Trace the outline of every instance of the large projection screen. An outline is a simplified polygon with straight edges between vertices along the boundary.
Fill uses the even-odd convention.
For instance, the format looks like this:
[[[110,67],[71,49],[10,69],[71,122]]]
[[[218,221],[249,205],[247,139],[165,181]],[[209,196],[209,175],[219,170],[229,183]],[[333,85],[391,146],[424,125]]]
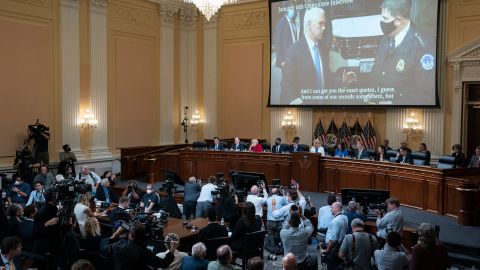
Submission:
[[[278,1],[272,0],[269,3],[270,12],[271,56],[269,106],[413,106],[438,106],[437,87],[437,48],[438,0],[321,0],[317,1],[303,0]]]

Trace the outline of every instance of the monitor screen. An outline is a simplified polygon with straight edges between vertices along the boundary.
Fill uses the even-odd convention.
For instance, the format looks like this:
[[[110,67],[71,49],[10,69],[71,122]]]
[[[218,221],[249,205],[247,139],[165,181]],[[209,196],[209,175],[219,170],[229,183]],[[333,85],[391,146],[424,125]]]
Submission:
[[[347,205],[349,201],[354,201],[363,206],[367,206],[371,204],[383,204],[390,196],[390,190],[361,189],[341,189],[342,200],[342,204]]]
[[[359,105],[363,106],[437,106],[436,72],[437,68],[437,34],[438,0],[321,0],[315,1],[303,0],[270,0],[270,30],[271,38],[270,89],[269,106]]]

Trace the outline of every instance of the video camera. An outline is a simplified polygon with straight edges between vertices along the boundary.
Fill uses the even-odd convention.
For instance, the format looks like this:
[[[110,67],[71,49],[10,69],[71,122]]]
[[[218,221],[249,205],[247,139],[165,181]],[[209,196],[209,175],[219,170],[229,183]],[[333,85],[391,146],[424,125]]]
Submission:
[[[384,203],[377,204],[372,203],[368,205],[368,208],[372,210],[380,210],[384,212],[387,212],[387,205],[388,204]]]
[[[37,122],[35,124],[29,125],[28,124],[28,129],[31,135],[29,136],[32,138],[39,137],[42,132],[49,131],[49,127],[44,125],[45,124],[40,124],[38,121],[39,121],[37,118]]]
[[[87,192],[92,190],[91,186],[83,181],[74,180],[74,177],[70,177],[61,182],[57,182],[46,189],[48,190],[46,191],[53,192],[55,200],[72,200],[76,197],[77,193],[79,194],[83,194]]]
[[[164,224],[168,222],[169,213],[165,211],[160,210],[158,214],[154,213],[140,213],[136,214],[134,218],[130,220],[124,220],[126,216],[124,215],[119,218],[120,222],[120,226],[127,231],[130,231],[131,227],[133,221],[138,221],[145,225],[146,233],[148,238],[153,241],[157,242],[161,242],[164,240],[163,235]]]

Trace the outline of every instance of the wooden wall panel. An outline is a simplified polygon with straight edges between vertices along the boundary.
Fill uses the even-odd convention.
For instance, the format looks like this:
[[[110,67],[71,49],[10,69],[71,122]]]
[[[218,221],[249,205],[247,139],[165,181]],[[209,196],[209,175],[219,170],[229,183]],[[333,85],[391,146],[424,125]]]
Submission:
[[[422,200],[419,201],[419,198],[424,198],[424,184],[422,180],[415,180],[402,177],[394,176],[390,176],[390,192],[391,196],[394,196],[398,198],[402,204],[424,208],[419,205]]]
[[[370,173],[361,173],[354,171],[343,170],[339,170],[339,189],[346,188],[360,188],[371,187]]]

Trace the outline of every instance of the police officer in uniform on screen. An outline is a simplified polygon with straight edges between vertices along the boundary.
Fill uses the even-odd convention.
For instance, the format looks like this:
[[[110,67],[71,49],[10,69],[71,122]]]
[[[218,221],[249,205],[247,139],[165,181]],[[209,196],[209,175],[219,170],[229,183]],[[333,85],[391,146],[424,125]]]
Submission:
[[[434,49],[424,35],[419,32],[414,24],[410,19],[411,0],[384,0],[381,6],[382,12],[382,18],[380,22],[381,28],[384,35],[379,45],[375,59],[372,75],[370,79],[371,87],[378,87],[395,88],[393,99],[385,97],[385,100],[392,100],[393,104],[405,104],[409,105],[434,103],[432,94],[435,86],[435,54]]]

